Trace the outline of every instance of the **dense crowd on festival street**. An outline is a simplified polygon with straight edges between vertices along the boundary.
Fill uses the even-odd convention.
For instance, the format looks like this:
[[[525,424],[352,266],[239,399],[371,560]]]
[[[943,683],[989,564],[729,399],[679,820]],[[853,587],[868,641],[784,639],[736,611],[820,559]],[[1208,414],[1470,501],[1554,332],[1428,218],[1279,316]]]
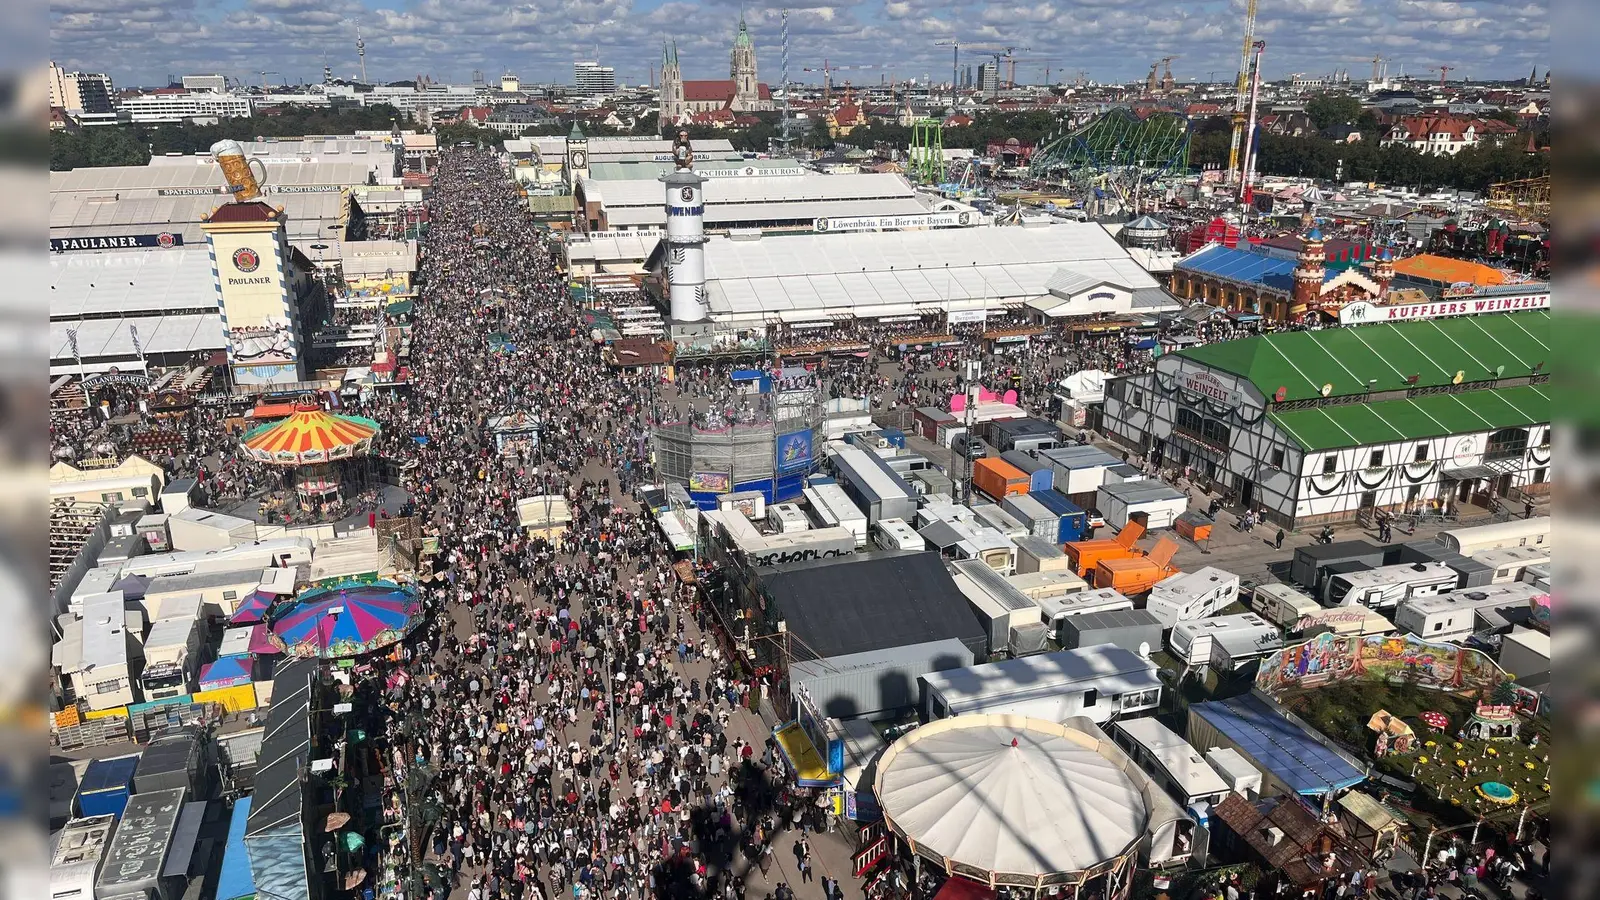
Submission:
[[[747,686],[734,681],[720,647],[704,636],[704,617],[675,575],[652,522],[625,498],[650,475],[643,410],[655,395],[649,377],[607,370],[570,304],[546,239],[534,228],[489,156],[466,153],[449,157],[439,173],[432,229],[424,243],[412,389],[355,409],[384,423],[384,454],[410,461],[407,486],[439,542],[438,576],[426,590],[427,631],[384,682],[393,719],[422,723],[415,753],[438,771],[432,790],[444,813],[428,850],[450,873],[456,896],[480,900],[550,897],[744,896],[746,872],[771,870],[771,840],[813,807],[782,787],[782,761],[744,720]],[[572,527],[560,547],[526,537],[517,517],[516,499],[546,493],[565,495],[573,511]],[[495,453],[489,420],[518,410],[542,417],[538,448],[509,465]],[[487,335],[503,331],[516,349],[491,350]],[[776,897],[793,894],[786,883],[757,881]]]

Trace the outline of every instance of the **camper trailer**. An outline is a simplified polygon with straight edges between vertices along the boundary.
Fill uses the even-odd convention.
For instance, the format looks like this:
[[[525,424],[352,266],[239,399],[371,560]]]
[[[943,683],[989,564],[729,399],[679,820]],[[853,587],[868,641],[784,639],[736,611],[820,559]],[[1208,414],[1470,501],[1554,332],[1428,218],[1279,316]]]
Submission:
[[[1302,617],[1324,609],[1314,599],[1288,585],[1272,583],[1257,585],[1252,591],[1247,604],[1250,610],[1281,628],[1292,628]]]
[[[911,525],[899,518],[885,518],[872,525],[874,540],[878,548],[885,550],[923,551],[927,548],[926,542]]]
[[[1219,672],[1229,671],[1282,647],[1283,642],[1278,628],[1252,612],[1177,623],[1167,637],[1168,647],[1174,657],[1185,665],[1196,667],[1208,664]]]
[[[1479,611],[1508,608],[1527,609],[1531,601],[1547,594],[1535,586],[1524,583],[1509,583],[1415,598],[1401,603],[1394,615],[1395,625],[1401,630],[1431,641],[1460,641],[1483,629],[1479,617]]]
[[[1550,543],[1535,547],[1518,547],[1481,551],[1473,555],[1472,559],[1493,569],[1493,573],[1490,579],[1490,584],[1502,584],[1527,580],[1524,576],[1529,567],[1546,565],[1551,561]]]
[[[1170,628],[1180,621],[1202,619],[1213,615],[1235,602],[1239,595],[1240,580],[1238,576],[1207,565],[1193,572],[1174,575],[1151,587],[1146,608],[1161,620],[1164,628]]]
[[[1547,515],[1530,518],[1452,529],[1441,532],[1438,537],[1439,541],[1452,551],[1470,557],[1487,550],[1497,550],[1515,547],[1544,547],[1550,541],[1551,519]]]
[[[1367,570],[1334,575],[1326,581],[1322,598],[1324,605],[1332,607],[1358,605],[1377,610],[1392,609],[1407,600],[1444,593],[1456,589],[1459,574],[1441,562],[1383,566]]]

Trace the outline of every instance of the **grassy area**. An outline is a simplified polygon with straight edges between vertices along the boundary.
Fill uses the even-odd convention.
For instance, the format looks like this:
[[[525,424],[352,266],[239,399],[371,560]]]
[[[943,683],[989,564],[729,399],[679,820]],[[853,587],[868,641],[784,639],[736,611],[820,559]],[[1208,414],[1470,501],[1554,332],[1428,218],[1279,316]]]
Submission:
[[[1550,794],[1548,775],[1549,722],[1535,717],[1521,716],[1521,733],[1517,739],[1494,741],[1458,740],[1456,734],[1474,712],[1474,700],[1410,685],[1365,680],[1327,685],[1285,696],[1284,703],[1303,719],[1345,747],[1358,750],[1384,774],[1417,784],[1409,796],[1391,795],[1421,825],[1451,826],[1478,819],[1496,822],[1514,821],[1526,805],[1540,810],[1548,805]],[[1377,710],[1386,710],[1407,721],[1418,737],[1413,751],[1373,760],[1374,735],[1365,725]],[[1515,803],[1499,803],[1484,798],[1477,789],[1489,780],[1507,784],[1518,794]],[[1422,721],[1419,714],[1429,711],[1444,713],[1451,721],[1447,734],[1436,731]]]

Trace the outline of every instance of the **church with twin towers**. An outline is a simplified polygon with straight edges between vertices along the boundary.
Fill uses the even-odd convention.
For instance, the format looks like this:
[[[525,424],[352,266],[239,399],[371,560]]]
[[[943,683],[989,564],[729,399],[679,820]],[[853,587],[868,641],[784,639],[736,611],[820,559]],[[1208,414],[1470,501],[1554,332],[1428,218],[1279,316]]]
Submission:
[[[742,14],[730,53],[730,77],[725,80],[683,80],[676,44],[671,41],[664,43],[659,101],[659,122],[662,130],[692,123],[697,113],[730,118],[733,114],[774,110],[774,105],[768,85],[758,81],[755,47]]]

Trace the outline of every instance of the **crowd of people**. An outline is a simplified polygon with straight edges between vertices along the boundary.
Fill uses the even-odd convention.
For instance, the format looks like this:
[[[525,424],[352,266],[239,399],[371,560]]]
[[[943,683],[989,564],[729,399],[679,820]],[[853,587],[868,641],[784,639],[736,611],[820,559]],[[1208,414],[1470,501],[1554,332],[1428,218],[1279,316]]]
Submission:
[[[464,150],[446,156],[436,177],[431,229],[423,244],[411,391],[382,394],[355,410],[384,423],[381,453],[406,461],[407,484],[440,548],[424,593],[425,626],[384,683],[391,718],[418,723],[415,753],[437,771],[428,798],[444,811],[427,851],[469,900],[550,898],[743,897],[747,872],[770,870],[771,843],[809,804],[782,786],[781,761],[746,719],[747,685],[735,679],[720,645],[706,637],[704,615],[674,571],[654,521],[626,498],[650,475],[643,411],[659,399],[651,376],[606,368],[568,298],[551,250],[489,155]],[[572,510],[571,526],[559,543],[529,537],[519,523],[516,499],[538,494],[564,494]],[[540,416],[540,440],[512,466],[498,461],[489,420],[519,411]],[[486,337],[505,332],[516,350],[493,352]],[[791,887],[773,881],[770,893],[793,895]],[[480,231],[490,236],[488,248],[473,247]]]

